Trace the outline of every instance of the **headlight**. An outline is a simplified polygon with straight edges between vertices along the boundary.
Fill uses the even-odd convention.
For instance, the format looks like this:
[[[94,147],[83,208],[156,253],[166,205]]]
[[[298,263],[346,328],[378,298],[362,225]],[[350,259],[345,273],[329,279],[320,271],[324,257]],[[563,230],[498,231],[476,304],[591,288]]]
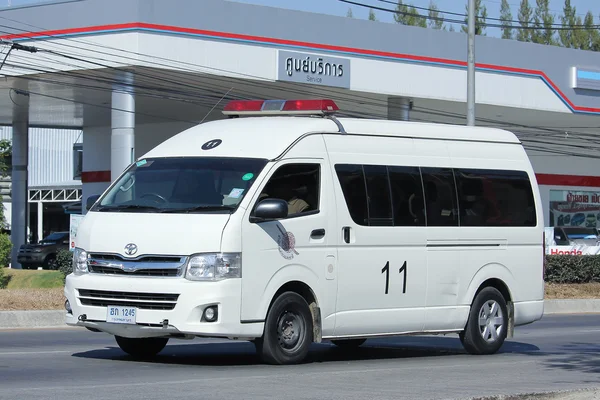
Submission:
[[[86,251],[78,248],[75,248],[73,252],[73,273],[76,275],[80,275],[88,273],[88,269],[87,260],[88,256]]]
[[[218,281],[231,278],[241,278],[241,253],[207,253],[203,254],[193,255],[189,260],[187,264],[185,276],[186,279],[196,281]]]

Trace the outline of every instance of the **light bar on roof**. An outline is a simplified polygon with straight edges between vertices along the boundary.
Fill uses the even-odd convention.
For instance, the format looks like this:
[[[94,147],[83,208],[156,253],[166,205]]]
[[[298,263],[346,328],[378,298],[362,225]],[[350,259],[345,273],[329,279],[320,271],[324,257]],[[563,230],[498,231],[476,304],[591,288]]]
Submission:
[[[253,115],[320,115],[331,114],[339,110],[335,102],[329,99],[301,99],[297,100],[235,100],[230,102],[224,107],[223,114],[232,116]]]

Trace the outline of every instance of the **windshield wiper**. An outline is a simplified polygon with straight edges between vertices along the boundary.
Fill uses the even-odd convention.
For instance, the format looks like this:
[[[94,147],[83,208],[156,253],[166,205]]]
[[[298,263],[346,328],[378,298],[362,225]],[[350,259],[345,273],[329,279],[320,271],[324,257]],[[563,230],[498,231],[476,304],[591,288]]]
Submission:
[[[98,211],[110,211],[114,210],[117,211],[126,210],[130,210],[137,209],[135,210],[157,211],[162,211],[163,209],[158,207],[145,205],[128,204],[126,205],[102,206],[99,206]]]
[[[202,205],[186,208],[176,208],[162,209],[161,212],[166,213],[187,213],[203,211],[222,211],[226,210],[230,211],[236,208],[234,206],[224,205]]]

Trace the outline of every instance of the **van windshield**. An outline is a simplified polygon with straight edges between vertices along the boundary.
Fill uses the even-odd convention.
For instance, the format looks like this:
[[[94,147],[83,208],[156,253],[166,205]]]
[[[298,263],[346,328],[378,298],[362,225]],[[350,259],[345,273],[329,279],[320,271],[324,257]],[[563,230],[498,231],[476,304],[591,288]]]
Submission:
[[[196,212],[233,212],[244,197],[268,161],[263,159],[237,158],[179,157],[175,158],[154,158],[141,160],[132,165],[109,190],[92,210],[94,211],[187,213]]]

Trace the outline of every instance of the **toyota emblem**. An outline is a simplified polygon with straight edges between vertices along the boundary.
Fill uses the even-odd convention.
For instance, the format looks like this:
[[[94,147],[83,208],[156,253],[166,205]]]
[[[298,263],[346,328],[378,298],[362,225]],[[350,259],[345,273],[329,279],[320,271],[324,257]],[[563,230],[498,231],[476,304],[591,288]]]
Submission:
[[[125,246],[125,253],[130,256],[131,256],[136,254],[138,249],[137,245],[133,243],[130,243]]]

